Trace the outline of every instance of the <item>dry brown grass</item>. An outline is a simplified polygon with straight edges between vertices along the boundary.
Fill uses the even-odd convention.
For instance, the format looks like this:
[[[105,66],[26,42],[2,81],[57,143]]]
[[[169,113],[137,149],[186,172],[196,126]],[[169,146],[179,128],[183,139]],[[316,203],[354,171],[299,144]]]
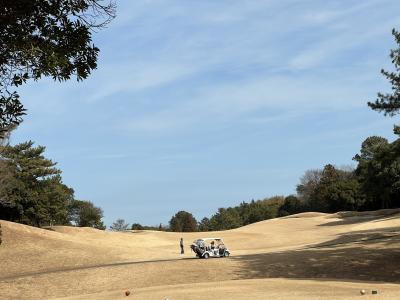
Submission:
[[[369,213],[359,213],[346,212],[335,214],[306,213],[257,223],[230,231],[206,233],[171,233],[148,231],[118,233],[101,231],[89,228],[57,227],[47,230],[1,221],[4,241],[0,248],[0,299],[42,299],[67,297],[71,299],[119,299],[126,296],[122,293],[128,289],[134,292],[128,298],[137,299],[243,299],[266,299],[262,296],[267,294],[269,299],[354,299],[359,297],[359,289],[379,289],[379,299],[392,299],[400,289],[400,233],[400,210],[385,210]],[[193,259],[193,254],[188,251],[183,257],[179,255],[179,240],[182,236],[187,246],[195,238],[208,236],[223,237],[232,252],[230,259],[213,259],[205,260]]]

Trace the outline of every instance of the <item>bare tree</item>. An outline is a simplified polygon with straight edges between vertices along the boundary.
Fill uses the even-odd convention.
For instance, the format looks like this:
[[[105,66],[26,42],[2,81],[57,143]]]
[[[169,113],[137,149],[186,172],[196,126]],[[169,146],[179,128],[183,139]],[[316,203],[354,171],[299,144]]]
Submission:
[[[124,219],[117,219],[110,227],[111,230],[116,231],[124,231],[128,229],[129,225],[130,224],[126,223]]]
[[[298,196],[298,197],[303,203],[307,203],[309,201],[310,197],[315,189],[319,183],[321,179],[323,171],[320,169],[310,169],[309,171],[308,169],[300,179],[300,184],[297,185],[296,189]]]

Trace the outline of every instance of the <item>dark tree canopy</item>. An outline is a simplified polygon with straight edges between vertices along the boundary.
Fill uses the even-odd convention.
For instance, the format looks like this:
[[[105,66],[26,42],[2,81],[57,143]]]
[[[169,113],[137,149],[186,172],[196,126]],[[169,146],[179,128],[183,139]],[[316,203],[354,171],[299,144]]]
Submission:
[[[281,208],[281,215],[295,213],[302,211],[335,212],[342,210],[356,210],[361,208],[364,202],[364,196],[361,190],[359,182],[353,170],[343,169],[337,168],[328,163],[322,170],[308,170],[301,179],[301,183],[297,187],[299,202],[294,199],[287,199],[291,201],[284,204]]]
[[[390,57],[395,68],[395,71],[391,72],[382,69],[381,73],[388,79],[392,86],[392,93],[379,93],[375,102],[368,102],[368,104],[372,109],[377,111],[382,112],[386,115],[392,116],[400,112],[400,107],[400,33],[393,28],[392,33],[398,46],[396,49],[392,49],[390,53]]]
[[[174,215],[169,222],[170,228],[171,231],[178,232],[190,232],[197,231],[197,222],[193,215],[191,213],[184,211],[180,211]]]
[[[237,228],[243,225],[243,222],[240,215],[238,210],[234,207],[230,207],[226,208],[219,208],[217,213],[214,214],[210,219],[210,225],[213,231],[214,230],[226,230],[230,229]]]
[[[400,207],[400,138],[390,143],[383,137],[373,136],[366,139],[362,144],[361,151],[353,158],[359,163],[355,172],[360,183],[366,198],[365,209],[372,209]]]
[[[0,219],[4,219],[36,226],[56,224],[68,224],[68,205],[73,199],[73,190],[63,183],[60,175],[61,171],[55,167],[56,163],[44,157],[45,147],[41,146],[34,147],[32,140],[15,146],[7,146],[1,148],[0,162]]]
[[[105,226],[102,221],[103,215],[103,210],[100,208],[95,206],[92,202],[88,201],[76,200],[72,200],[69,206],[69,221],[75,225],[81,227],[91,227],[104,230]]]
[[[64,81],[70,79],[73,75],[78,80],[82,80],[88,77],[92,70],[96,68],[99,50],[92,42],[92,34],[94,30],[102,28],[115,17],[115,3],[101,0],[2,0],[0,7],[0,134],[6,132],[11,125],[20,123],[25,112],[18,95],[13,89],[23,84],[30,79],[37,80],[43,77],[50,77],[58,81]]]
[[[243,202],[237,206],[225,208],[219,208],[218,211],[209,218],[205,217],[199,223],[198,228],[200,231],[204,231],[227,230],[236,228],[253,223],[277,217],[279,215],[280,209],[284,203],[285,198],[281,196],[275,196],[273,197],[267,198],[260,200],[252,200],[249,202]]]
[[[131,227],[132,230],[144,230],[144,228],[141,224],[137,223],[133,223]]]
[[[206,217],[205,217],[199,222],[198,226],[198,230],[203,232],[207,231],[211,231],[212,229],[210,222],[210,219]]]
[[[285,198],[283,205],[279,208],[278,216],[285,216],[293,214],[296,214],[304,211],[304,206],[302,202],[295,196],[294,195],[290,195]]]

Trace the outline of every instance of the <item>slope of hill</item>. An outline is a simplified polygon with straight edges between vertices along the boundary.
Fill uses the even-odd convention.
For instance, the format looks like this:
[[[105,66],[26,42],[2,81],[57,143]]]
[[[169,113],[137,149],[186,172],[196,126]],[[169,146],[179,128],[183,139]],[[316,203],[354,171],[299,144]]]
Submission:
[[[177,233],[145,231],[110,232],[93,229],[56,226],[50,230],[40,229],[1,220],[4,241],[0,249],[0,299],[29,299],[67,297],[82,297],[88,299],[118,299],[124,289],[135,289],[135,299],[150,299],[151,295],[161,295],[168,292],[170,299],[183,299],[182,291],[196,295],[207,295],[206,291],[214,290],[216,294],[237,290],[232,299],[241,299],[240,285],[254,291],[254,299],[268,287],[273,295],[281,293],[291,294],[290,286],[299,291],[298,298],[311,299],[307,286],[315,288],[315,295],[327,298],[326,294],[333,291],[337,282],[354,281],[354,288],[366,285],[358,282],[377,282],[400,283],[400,209],[361,213],[345,212],[335,214],[305,213],[256,223],[233,230],[221,232],[191,233]],[[197,237],[222,236],[234,255],[230,259],[195,260],[188,249],[183,257],[179,255],[179,240],[182,236],[187,246]],[[400,286],[382,285],[388,295],[396,290],[400,290]],[[351,285],[336,289],[346,294]],[[279,292],[284,283],[289,288]],[[219,281],[225,288],[216,288]],[[314,280],[309,282],[303,279]]]

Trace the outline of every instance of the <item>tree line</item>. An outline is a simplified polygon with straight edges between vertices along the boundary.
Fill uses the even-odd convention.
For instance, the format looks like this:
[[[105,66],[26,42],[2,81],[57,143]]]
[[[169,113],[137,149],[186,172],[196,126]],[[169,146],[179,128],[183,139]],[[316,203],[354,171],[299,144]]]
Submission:
[[[340,211],[361,211],[400,207],[400,138],[390,143],[383,137],[373,136],[367,138],[362,144],[360,153],[355,155],[353,159],[357,162],[357,167],[353,169],[336,167],[331,164],[327,164],[321,169],[312,169],[305,172],[296,188],[297,195],[277,196],[255,201],[243,202],[233,207],[221,208],[209,218],[205,217],[199,223],[191,213],[184,211],[177,212],[169,221],[169,230],[181,232],[198,231],[211,231],[233,229],[256,222],[303,212],[313,212],[334,213]]]
[[[364,211],[400,207],[400,137],[391,143],[383,137],[375,136],[370,136],[362,143],[360,152],[352,158],[357,164],[356,168],[339,168],[327,163],[322,169],[310,169],[305,172],[296,188],[297,195],[277,196],[260,200],[240,203],[237,207],[220,208],[210,218],[205,217],[199,223],[190,212],[180,211],[171,218],[169,225],[170,231],[210,231],[231,229],[268,219],[304,212],[313,212],[334,213],[340,211]]]
[[[179,211],[170,220],[168,226],[144,226],[135,222],[131,227],[120,218],[109,229],[118,230],[134,229],[139,230],[168,230],[181,232],[227,230],[264,220],[302,212],[313,211],[331,213],[344,210],[365,210],[400,207],[400,139],[390,142],[383,137],[371,136],[363,142],[359,153],[353,158],[357,165],[354,169],[338,168],[330,164],[321,169],[306,170],[296,188],[297,195],[276,196],[260,200],[240,203],[237,207],[219,208],[216,213],[199,221],[189,212]],[[36,226],[63,225],[87,226],[105,230],[102,220],[103,212],[101,208],[94,206],[92,202],[74,199],[74,190],[63,183],[60,170],[56,167],[56,163],[44,156],[45,146],[35,146],[31,140],[14,146],[0,146],[0,219]]]

